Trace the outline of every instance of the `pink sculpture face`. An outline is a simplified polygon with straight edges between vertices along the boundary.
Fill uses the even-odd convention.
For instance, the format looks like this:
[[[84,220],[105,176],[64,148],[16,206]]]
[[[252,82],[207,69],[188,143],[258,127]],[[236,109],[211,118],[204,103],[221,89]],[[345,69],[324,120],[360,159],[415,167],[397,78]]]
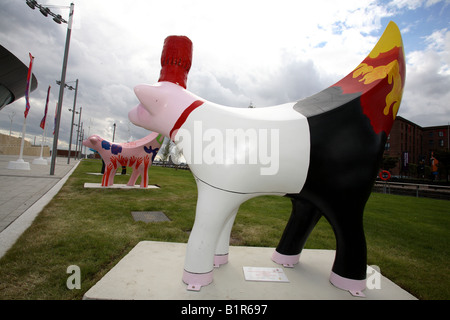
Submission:
[[[100,145],[101,145],[101,141],[103,140],[100,136],[96,135],[92,135],[87,139],[83,141],[83,145],[92,149],[97,150]]]
[[[179,86],[170,82],[160,82],[153,85],[139,85],[134,88],[135,93],[140,102],[137,106],[130,111],[128,115],[131,122],[136,125],[152,131],[158,132],[165,136],[170,137],[171,132],[178,120],[186,109],[195,101],[201,99]]]

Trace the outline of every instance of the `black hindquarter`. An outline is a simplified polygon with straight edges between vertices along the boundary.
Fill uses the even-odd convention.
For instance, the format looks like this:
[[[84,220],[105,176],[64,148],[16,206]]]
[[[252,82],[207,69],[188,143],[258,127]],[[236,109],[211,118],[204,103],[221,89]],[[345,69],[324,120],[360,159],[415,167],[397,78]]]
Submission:
[[[336,256],[333,271],[341,276],[356,279],[364,279],[366,266],[366,246],[363,228],[363,213],[365,205],[369,197],[378,172],[386,140],[386,133],[375,134],[368,118],[363,114],[359,97],[354,95],[345,95],[347,100],[343,104],[343,98],[334,106],[330,103],[327,108],[315,113],[311,112],[312,108],[307,104],[295,106],[297,111],[307,113],[311,139],[310,162],[307,178],[304,186],[300,193],[286,195],[293,200],[293,211],[277,250],[280,253],[289,255],[298,254],[302,249],[310,232],[318,220],[317,215],[324,215],[333,228],[336,236]],[[307,222],[309,226],[295,227],[300,221]],[[290,233],[301,233],[294,236]]]

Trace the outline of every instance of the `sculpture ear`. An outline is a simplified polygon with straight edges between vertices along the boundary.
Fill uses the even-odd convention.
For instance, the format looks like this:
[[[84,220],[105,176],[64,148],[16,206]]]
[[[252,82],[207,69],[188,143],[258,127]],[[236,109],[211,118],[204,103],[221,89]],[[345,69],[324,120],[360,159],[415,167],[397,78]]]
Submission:
[[[148,112],[153,113],[157,107],[161,104],[161,102],[159,98],[160,93],[158,91],[158,87],[153,86],[151,85],[143,84],[141,85],[137,85],[134,89],[134,91],[136,95],[142,106],[144,106],[147,110]]]
[[[94,135],[88,138],[91,143],[91,144],[96,145],[99,140],[98,136]]]

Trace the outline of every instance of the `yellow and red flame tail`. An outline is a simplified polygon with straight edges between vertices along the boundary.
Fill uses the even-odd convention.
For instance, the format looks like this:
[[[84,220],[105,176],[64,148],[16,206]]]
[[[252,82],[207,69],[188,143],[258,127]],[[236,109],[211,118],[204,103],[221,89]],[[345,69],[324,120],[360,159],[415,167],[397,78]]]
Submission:
[[[394,22],[390,22],[380,39],[368,56],[350,73],[340,81],[333,85],[333,87],[340,87],[343,94],[349,94],[361,92],[360,100],[363,112],[370,120],[375,133],[379,133],[383,131],[388,135],[396,116],[401,102],[403,90],[405,82],[405,62],[402,38],[399,30],[397,26]]]

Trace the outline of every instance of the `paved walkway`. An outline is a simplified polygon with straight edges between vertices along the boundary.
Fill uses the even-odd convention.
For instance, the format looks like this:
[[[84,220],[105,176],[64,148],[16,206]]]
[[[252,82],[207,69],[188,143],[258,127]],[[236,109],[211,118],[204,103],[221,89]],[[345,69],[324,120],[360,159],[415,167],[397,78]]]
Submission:
[[[36,157],[23,156],[23,160],[30,163],[30,170],[13,170],[7,168],[9,161],[16,161],[19,156],[5,155],[0,155],[0,258],[9,247],[14,243],[16,238],[31,224],[35,217],[59,190],[62,186],[70,174],[79,162],[71,159],[69,164],[67,164],[67,158],[57,158],[54,175],[50,175],[50,165],[36,165],[31,163]]]

